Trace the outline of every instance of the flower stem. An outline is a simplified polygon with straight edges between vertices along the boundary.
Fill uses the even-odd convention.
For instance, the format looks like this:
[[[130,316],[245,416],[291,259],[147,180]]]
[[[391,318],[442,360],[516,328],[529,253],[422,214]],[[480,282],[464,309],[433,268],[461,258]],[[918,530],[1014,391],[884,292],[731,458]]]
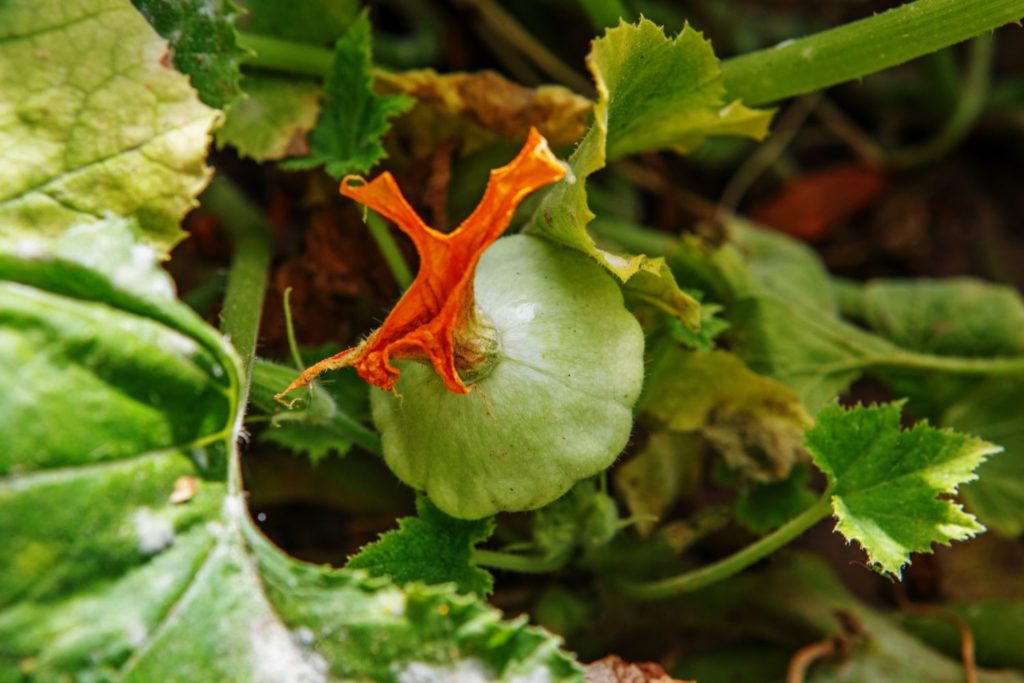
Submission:
[[[909,61],[1017,21],[1024,15],[1024,0],[918,0],[885,12],[832,29],[727,60],[723,64],[726,88],[729,96],[742,99],[748,105],[764,104],[856,79]]]
[[[787,544],[831,513],[831,494],[827,491],[816,503],[778,529],[729,557],[699,569],[663,579],[645,582],[621,581],[615,586],[627,596],[640,600],[660,600],[670,598],[705,587],[732,576]]]
[[[384,259],[401,290],[406,290],[412,283],[413,277],[397,243],[391,233],[387,225],[379,215],[367,209],[365,213],[365,222]]]
[[[240,399],[243,403],[247,400],[256,342],[261,316],[271,254],[269,226],[261,212],[252,204],[232,182],[218,175],[202,195],[202,205],[219,218],[234,242],[234,252],[228,276],[221,318],[221,329],[229,338],[242,359],[245,374]]]
[[[545,556],[520,555],[506,552],[474,549],[472,556],[473,563],[478,565],[496,569],[525,573],[546,573],[555,571],[565,565],[568,561],[571,553],[567,552],[550,554]]]

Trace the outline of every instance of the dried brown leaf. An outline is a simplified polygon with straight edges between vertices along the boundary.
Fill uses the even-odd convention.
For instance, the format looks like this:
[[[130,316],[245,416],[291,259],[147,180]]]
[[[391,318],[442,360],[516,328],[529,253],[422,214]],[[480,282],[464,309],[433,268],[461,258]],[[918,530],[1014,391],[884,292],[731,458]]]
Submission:
[[[630,663],[625,661],[617,655],[610,655],[586,665],[586,683],[697,683],[693,681],[684,681],[674,678],[667,674],[661,665],[649,662],[641,663]]]

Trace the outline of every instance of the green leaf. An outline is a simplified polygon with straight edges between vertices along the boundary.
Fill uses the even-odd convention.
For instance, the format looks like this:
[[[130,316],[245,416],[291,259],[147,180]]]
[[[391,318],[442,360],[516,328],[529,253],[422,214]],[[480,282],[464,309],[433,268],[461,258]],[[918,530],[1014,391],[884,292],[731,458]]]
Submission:
[[[598,92],[592,127],[569,160],[572,174],[548,192],[528,229],[593,257],[639,295],[659,304],[695,330],[699,325],[699,304],[679,288],[662,258],[618,255],[598,248],[585,227],[595,217],[587,203],[586,178],[605,167],[607,161],[632,153],[664,148],[688,151],[709,135],[742,135],[759,139],[765,135],[772,113],[749,110],[737,102],[725,103],[721,70],[708,41],[687,26],[674,40],[666,37],[661,28],[643,18],[636,24],[621,24],[593,42],[588,61]]]
[[[849,540],[858,542],[867,552],[869,559],[881,570],[898,576],[912,552],[930,552],[933,544],[965,539],[985,530],[975,518],[946,497],[956,493],[958,486],[976,478],[974,471],[989,455],[999,452],[1001,448],[977,438],[946,430],[938,430],[921,421],[905,432],[900,427],[901,402],[845,410],[837,405],[827,406],[817,414],[815,426],[806,433],[806,445],[816,465],[828,475],[834,515],[838,518],[837,529]]]
[[[418,516],[400,519],[398,529],[384,533],[378,541],[365,546],[345,566],[350,569],[363,569],[373,576],[387,576],[400,587],[415,582],[428,584],[455,583],[460,592],[486,596],[493,591],[493,579],[488,572],[475,566],[472,561],[472,552],[475,545],[488,539],[494,531],[494,518],[467,521],[453,518],[439,510],[424,495],[417,499]]]
[[[230,0],[131,0],[135,6],[159,34],[169,41],[174,65],[181,72],[188,75],[201,100],[212,108],[225,109],[240,96],[240,63],[249,53],[238,44],[234,24],[239,12],[238,7]]]
[[[726,331],[730,325],[728,321],[720,317],[723,307],[716,304],[706,304],[701,302],[701,316],[700,329],[695,331],[687,327],[676,319],[669,319],[668,325],[671,336],[674,340],[690,350],[705,351],[713,350],[715,346],[715,339]]]
[[[161,64],[168,48],[127,0],[85,0],[31,2],[16,0],[0,4],[0,92],[4,93],[3,115],[0,119],[0,145],[6,160],[0,168],[0,235],[48,233],[55,236],[75,224],[116,216],[137,216],[133,230],[163,255],[184,235],[178,224],[210,177],[205,162],[209,131],[219,114],[198,101],[186,77]]]
[[[557,640],[518,621],[502,622],[494,608],[446,587],[409,586],[406,590],[359,572],[303,565],[285,556],[258,533],[246,511],[238,463],[240,363],[224,338],[174,298],[169,278],[154,266],[155,252],[132,241],[133,226],[116,218],[71,229],[55,240],[9,239],[0,244],[0,375],[13,390],[0,392],[0,606],[0,678],[35,681],[76,680],[168,681],[403,680],[430,675],[443,679],[474,673],[487,681],[536,676],[555,681],[581,681],[582,673],[557,647]]]
[[[365,172],[386,156],[381,140],[389,127],[388,120],[412,106],[413,100],[403,95],[377,96],[373,90],[371,43],[368,14],[365,10],[347,29],[344,35],[337,41],[334,59],[324,83],[325,100],[316,125],[309,139],[310,151],[309,156],[285,161],[282,167],[294,170],[309,169],[324,165],[328,173],[337,179],[345,175]]]
[[[263,360],[254,362],[251,393],[251,401],[256,408],[272,415],[270,425],[259,434],[261,438],[307,455],[315,463],[331,452],[343,456],[354,444],[379,455],[381,449],[379,435],[362,423],[367,420],[369,411],[369,386],[352,370],[337,373],[328,386],[319,382],[312,385],[302,407],[297,409],[285,409],[273,396],[290,383],[298,371],[294,368]]]
[[[307,134],[315,125],[320,110],[321,88],[313,83],[258,74],[248,74],[244,80],[244,97],[233,104],[227,112],[224,125],[215,133],[218,149],[228,145],[235,147],[241,156],[260,161],[269,161],[305,154],[308,150]]]
[[[1002,454],[983,463],[978,470],[978,479],[967,484],[961,491],[970,508],[986,524],[1005,536],[1014,537],[1024,534],[1024,412],[1020,400],[1024,393],[1024,379],[1007,377],[991,379],[964,395],[946,411],[942,418],[943,425],[975,434],[999,444],[1006,449]]]
[[[240,4],[250,11],[238,21],[239,26],[252,33],[270,35],[294,41],[320,44],[333,43],[357,16],[360,4],[358,0],[304,0],[298,3],[291,0],[241,0]]]
[[[811,506],[817,498],[816,494],[808,488],[809,468],[805,465],[800,465],[793,468],[789,476],[781,481],[760,484],[741,494],[735,501],[734,510],[737,520],[755,534],[764,535],[778,528]]]
[[[796,394],[776,381],[751,372],[736,355],[723,351],[687,352],[670,343],[656,353],[649,374],[649,382],[638,411],[652,419],[659,425],[674,432],[698,432],[712,443],[731,467],[756,480],[771,481],[787,476],[794,463],[806,458],[802,447],[804,431],[811,423],[811,419]]]
[[[942,280],[872,280],[861,289],[857,309],[857,317],[865,321],[873,331],[903,347],[932,354],[952,356],[1024,356],[1024,300],[1015,289],[970,278],[951,278]]]

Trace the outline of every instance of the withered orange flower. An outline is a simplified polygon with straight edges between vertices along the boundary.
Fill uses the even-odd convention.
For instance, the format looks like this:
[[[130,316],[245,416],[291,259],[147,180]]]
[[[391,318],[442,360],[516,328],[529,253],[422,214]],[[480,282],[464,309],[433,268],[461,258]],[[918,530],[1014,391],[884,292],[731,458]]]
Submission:
[[[401,373],[390,361],[414,358],[428,359],[449,390],[461,394],[469,392],[458,370],[471,370],[484,351],[475,318],[473,284],[476,267],[481,255],[506,229],[518,204],[531,192],[564,176],[566,170],[550,150],[545,138],[535,129],[531,129],[523,149],[509,164],[492,171],[482,199],[470,216],[450,234],[444,234],[426,225],[404,198],[391,174],[386,171],[368,183],[357,183],[358,178],[346,177],[341,182],[340,193],[358,201],[389,219],[411,238],[420,257],[420,265],[416,278],[382,324],[360,344],[321,361],[304,370],[277,398],[307,384],[324,371],[351,366],[369,383],[390,391]]]

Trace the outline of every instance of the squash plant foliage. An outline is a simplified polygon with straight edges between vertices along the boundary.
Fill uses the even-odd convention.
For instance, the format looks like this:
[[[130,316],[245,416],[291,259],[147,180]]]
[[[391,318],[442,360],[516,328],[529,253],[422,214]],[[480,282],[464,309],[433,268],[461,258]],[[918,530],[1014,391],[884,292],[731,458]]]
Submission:
[[[711,584],[681,610],[712,622],[721,608],[807,621],[807,632],[830,637],[829,613],[852,613],[885,641],[820,669],[822,680],[956,680],[957,663],[852,597],[810,556],[730,579],[828,517],[876,571],[898,579],[913,555],[992,529],[1011,537],[1024,531],[1024,447],[1018,398],[1024,383],[1024,303],[1014,290],[973,280],[837,283],[811,249],[735,217],[715,241],[628,226],[616,240],[610,186],[591,178],[613,163],[660,150],[689,155],[713,138],[764,139],[775,110],[753,106],[834,84],[958,42],[1024,16],[1024,2],[985,0],[968,21],[949,10],[951,0],[919,0],[909,20],[897,11],[803,40],[801,52],[755,53],[723,65],[698,30],[627,16],[592,41],[588,58],[592,100],[558,85],[527,89],[493,73],[442,74],[375,66],[370,13],[353,2],[286,3],[275,0],[9,0],[0,4],[0,648],[0,681],[583,681],[587,671],[559,637],[596,618],[592,603],[560,589],[549,589],[532,612],[548,630],[487,604],[497,569],[535,573],[574,567],[614,602],[671,600]],[[230,148],[276,177],[340,180],[341,195],[374,211],[363,215],[400,282],[405,264],[380,216],[409,237],[419,257],[418,273],[377,329],[302,371],[302,359],[258,359],[254,355],[273,244],[263,211],[211,166],[211,148]],[[249,514],[241,461],[246,449],[270,442],[315,459],[375,453],[416,496],[416,511],[337,568],[300,562],[273,545]],[[455,141],[465,154],[519,146],[495,164],[478,205],[453,232],[427,226],[391,172]],[[708,448],[736,497],[723,514],[760,537],[723,560],[700,563],[664,532]],[[199,204],[231,233],[234,249],[218,330],[181,300],[162,265],[186,236],[181,221]],[[873,406],[840,407],[836,399],[865,373],[907,398]],[[894,46],[888,62],[860,54],[851,64],[828,56],[872,31]],[[620,3],[579,3],[595,16]]]

